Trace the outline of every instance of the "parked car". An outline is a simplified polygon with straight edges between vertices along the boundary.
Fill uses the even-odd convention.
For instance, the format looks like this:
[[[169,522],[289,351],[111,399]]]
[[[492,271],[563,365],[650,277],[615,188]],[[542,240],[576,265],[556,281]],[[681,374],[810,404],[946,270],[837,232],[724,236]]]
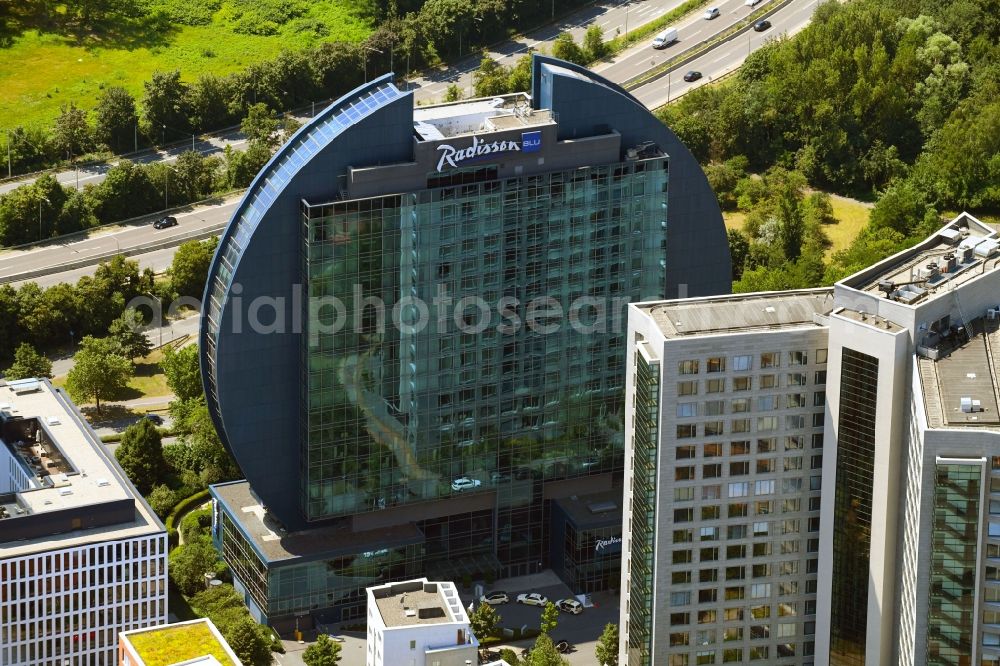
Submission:
[[[145,418],[155,425],[163,425],[163,418],[156,414],[146,414]]]
[[[713,7],[706,10],[703,16],[704,20],[711,20],[720,16],[720,11],[718,7]]]
[[[563,654],[568,653],[572,651],[572,645],[563,638],[555,643],[555,647],[558,652]]]
[[[481,486],[481,481],[475,479],[471,479],[467,477],[463,477],[456,479],[450,484],[453,491],[462,491],[475,488]]]
[[[693,70],[688,72],[682,77],[685,82],[693,82],[698,80],[703,77],[700,71]]]
[[[507,603],[510,601],[509,595],[505,592],[501,591],[492,591],[481,596],[480,601],[481,603],[485,603],[491,605],[497,605]]]
[[[763,32],[771,27],[771,23],[767,20],[760,20],[753,25],[753,30],[757,32]]]
[[[548,602],[548,598],[539,593],[524,593],[518,595],[516,599],[517,603],[528,605],[541,606],[545,606]]]
[[[556,604],[557,608],[561,611],[572,614],[577,615],[583,612],[583,606],[578,600],[567,598],[557,601]]]
[[[172,216],[166,216],[154,222],[153,225],[154,229],[164,229],[178,225],[178,222],[176,218]]]
[[[511,477],[510,474],[496,471],[491,473],[490,481],[494,484],[498,484],[510,481]]]

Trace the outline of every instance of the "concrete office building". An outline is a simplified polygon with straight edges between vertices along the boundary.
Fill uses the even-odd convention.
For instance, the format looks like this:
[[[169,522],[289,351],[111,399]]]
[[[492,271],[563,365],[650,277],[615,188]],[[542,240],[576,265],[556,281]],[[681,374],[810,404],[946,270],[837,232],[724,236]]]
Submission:
[[[118,634],[122,631],[165,623],[167,616],[167,541],[165,529],[67,397],[45,380],[0,381],[0,622],[0,664],[7,666],[112,666],[117,663]]]
[[[823,484],[829,491],[823,503],[816,663],[847,666],[1000,664],[1000,416],[998,412],[998,376],[1000,273],[997,269],[1000,239],[994,229],[965,214],[926,240],[835,285],[836,309],[830,317],[828,397]]]
[[[308,123],[275,156],[250,187],[221,239],[207,284],[200,350],[208,404],[220,436],[240,464],[247,482],[217,486],[215,537],[258,619],[273,623],[363,616],[365,586],[425,574],[436,580],[536,572],[554,558],[548,538],[551,501],[619,490],[623,465],[624,303],[643,299],[728,292],[730,284],[728,245],[718,206],[699,166],[675,136],[626,91],[578,66],[535,55],[531,93],[414,108],[412,93],[398,89],[388,75],[350,92]],[[591,587],[616,577],[601,573],[586,579]]]
[[[813,658],[827,354],[827,317],[834,305],[831,289],[821,289],[642,303],[629,306],[626,406],[626,475],[619,662],[631,666],[681,666],[722,663],[809,664]]]
[[[401,664],[412,666],[465,666],[478,663],[479,640],[472,632],[467,614],[454,584],[450,582],[430,582],[425,578],[367,588],[367,627],[366,666],[379,666]]]

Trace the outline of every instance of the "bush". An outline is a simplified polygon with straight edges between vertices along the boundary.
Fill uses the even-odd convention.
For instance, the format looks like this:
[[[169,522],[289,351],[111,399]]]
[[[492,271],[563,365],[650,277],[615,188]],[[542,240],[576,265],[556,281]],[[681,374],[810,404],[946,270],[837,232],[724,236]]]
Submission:
[[[174,545],[177,541],[177,528],[176,523],[179,515],[185,512],[188,508],[204,502],[210,497],[209,491],[205,489],[194,494],[179,502],[173,509],[167,517],[165,523],[170,543]]]

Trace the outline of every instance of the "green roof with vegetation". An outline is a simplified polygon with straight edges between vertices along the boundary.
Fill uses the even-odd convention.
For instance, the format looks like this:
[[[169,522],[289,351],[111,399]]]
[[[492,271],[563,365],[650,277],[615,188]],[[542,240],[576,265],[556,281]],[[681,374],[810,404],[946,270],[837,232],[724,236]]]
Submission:
[[[206,655],[212,655],[224,666],[238,666],[227,654],[224,646],[215,636],[206,622],[200,622],[152,629],[138,633],[128,635],[128,639],[146,666],[167,666]]]

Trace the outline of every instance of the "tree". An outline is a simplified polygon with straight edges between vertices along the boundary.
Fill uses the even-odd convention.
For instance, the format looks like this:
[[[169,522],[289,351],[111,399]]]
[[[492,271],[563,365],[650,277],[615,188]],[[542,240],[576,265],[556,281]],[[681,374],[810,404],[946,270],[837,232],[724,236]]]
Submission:
[[[500,651],[500,658],[510,666],[521,666],[521,660],[515,651],[510,648],[505,648]]]
[[[127,219],[162,208],[163,200],[160,193],[150,179],[146,169],[127,160],[121,160],[107,172],[105,179],[96,186],[87,186],[86,195],[99,221],[103,223]]]
[[[182,138],[189,131],[189,117],[187,105],[189,98],[188,87],[181,82],[179,69],[171,72],[154,72],[150,80],[144,83],[144,95],[142,100],[144,133],[152,140],[164,142]]]
[[[608,623],[604,629],[595,647],[595,654],[598,664],[605,666],[618,666],[619,642],[619,628],[617,624],[612,623]]]
[[[165,375],[167,384],[179,401],[186,401],[201,396],[203,390],[200,372],[198,346],[193,343],[178,350],[171,347],[166,348],[161,365]]]
[[[488,637],[494,634],[501,619],[500,615],[496,611],[489,603],[482,602],[474,611],[470,617],[470,625],[473,633],[481,642]]]
[[[233,625],[223,634],[228,643],[242,663],[248,666],[269,666],[272,662],[269,638],[265,637],[265,630],[249,617],[245,617]]]
[[[596,24],[592,24],[586,31],[583,42],[583,49],[589,61],[592,62],[604,57],[607,51],[607,46],[604,41],[603,32],[600,26]]]
[[[488,55],[484,55],[479,67],[473,74],[473,84],[476,97],[486,97],[500,95],[510,92],[509,85],[510,71]]]
[[[456,83],[451,83],[446,90],[443,99],[444,102],[453,102],[461,100],[464,97],[461,89]]]
[[[528,54],[521,56],[510,70],[508,88],[510,91],[523,92],[529,92],[531,88],[531,49]]]
[[[182,243],[178,248],[173,258],[169,271],[172,290],[179,296],[189,296],[200,298],[204,291],[210,264],[218,244],[218,236],[203,241],[193,240]]]
[[[147,500],[154,512],[162,519],[166,517],[177,503],[177,494],[164,484],[160,484],[155,486],[147,498]]]
[[[152,351],[152,344],[144,332],[145,323],[142,314],[135,309],[129,308],[111,323],[108,329],[108,335],[116,344],[121,355],[130,360],[147,356]]]
[[[246,136],[249,143],[259,142],[272,150],[277,147],[279,123],[275,112],[262,102],[251,105],[241,123],[241,132]]]
[[[557,627],[559,616],[559,611],[555,604],[551,602],[547,602],[541,613],[541,620],[540,629],[543,634],[551,633]]]
[[[426,0],[419,12],[419,19],[438,54],[444,56],[455,54],[461,56],[463,51],[468,51],[467,46],[472,43],[471,34],[475,16],[474,3],[463,0]]]
[[[144,494],[151,492],[155,485],[162,480],[167,468],[163,455],[161,435],[152,422],[144,418],[124,430],[120,445],[115,451],[115,457],[135,486]]]
[[[235,110],[231,104],[235,92],[231,84],[232,78],[221,78],[211,74],[204,74],[189,88],[189,100],[188,104],[193,128],[202,132],[229,125],[235,120]]]
[[[554,57],[581,65],[587,65],[587,55],[575,41],[572,35],[567,32],[562,32],[556,39],[553,44],[552,51]]]
[[[543,632],[538,637],[526,661],[526,666],[568,666],[569,662],[558,653],[552,640],[547,633]]]
[[[320,634],[317,638],[316,642],[308,647],[303,654],[303,660],[306,666],[336,666],[340,660],[342,647],[339,642],[335,641],[325,634]]]
[[[747,262],[750,252],[750,242],[746,235],[741,231],[737,229],[727,229],[728,242],[731,256],[732,272],[732,280],[739,280],[741,277]]]
[[[917,186],[914,182],[908,180],[894,182],[880,197],[872,209],[869,224],[876,228],[888,228],[908,236],[913,234],[921,223],[930,216],[936,220],[937,212],[928,204],[926,196]]]
[[[113,86],[104,90],[99,98],[95,113],[95,126],[94,135],[96,140],[106,145],[116,152],[125,152],[136,147],[135,142],[138,123],[135,101],[131,94],[124,88],[117,86]]]
[[[76,107],[72,101],[69,105],[63,105],[59,115],[55,121],[53,129],[53,145],[59,152],[60,156],[69,156],[81,155],[91,148],[91,130],[87,122],[86,112]]]
[[[24,342],[17,347],[14,356],[14,362],[4,373],[5,379],[12,380],[30,378],[52,378],[52,362],[38,352],[29,344]]]
[[[171,580],[184,595],[191,596],[205,588],[205,573],[214,571],[219,556],[208,538],[202,537],[191,542],[187,542],[174,549],[169,556],[169,575]]]
[[[79,403],[87,402],[92,398],[96,404],[97,412],[100,415],[100,401],[124,390],[133,374],[133,367],[131,361],[121,355],[117,343],[109,338],[96,338],[88,335],[81,340],[79,351],[74,355],[74,365],[68,374],[66,385],[73,399]]]

